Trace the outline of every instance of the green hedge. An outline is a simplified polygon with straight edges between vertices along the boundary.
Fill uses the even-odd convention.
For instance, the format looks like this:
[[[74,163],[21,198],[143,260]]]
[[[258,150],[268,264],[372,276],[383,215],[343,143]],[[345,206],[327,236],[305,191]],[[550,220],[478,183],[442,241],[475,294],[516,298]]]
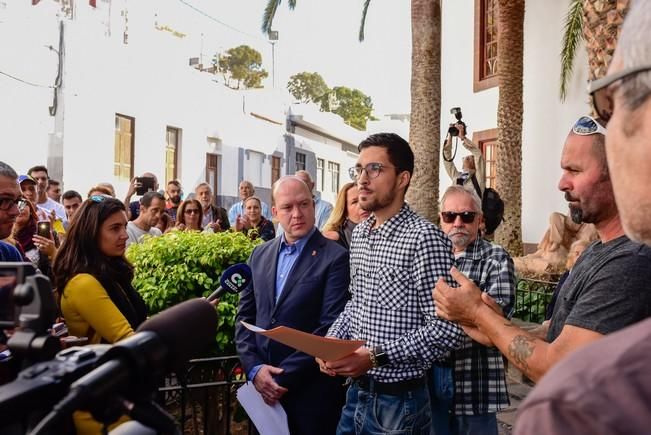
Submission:
[[[188,231],[172,231],[160,237],[147,237],[143,243],[131,245],[127,251],[127,258],[134,264],[135,272],[133,285],[143,298],[149,309],[150,314],[154,314],[186,300],[208,295],[219,286],[219,276],[230,265],[246,261],[254,248],[263,241],[252,241],[242,233],[236,232],[207,233]],[[221,355],[234,353],[234,320],[237,309],[238,296],[229,294],[222,297],[217,307],[219,318],[218,332],[216,338],[218,351]]]

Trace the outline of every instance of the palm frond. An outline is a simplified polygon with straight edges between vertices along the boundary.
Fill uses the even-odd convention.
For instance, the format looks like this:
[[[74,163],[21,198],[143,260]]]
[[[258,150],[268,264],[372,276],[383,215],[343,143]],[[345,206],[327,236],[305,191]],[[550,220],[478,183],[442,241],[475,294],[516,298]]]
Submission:
[[[360,25],[358,38],[360,42],[364,42],[364,36],[365,24],[369,5],[371,0],[365,0],[364,3],[363,7],[361,20]]]
[[[288,5],[289,9],[291,10],[295,9],[296,5],[296,0],[289,0]]]
[[[264,34],[268,34],[270,30],[271,32],[273,22],[277,9],[281,2],[281,0],[268,0],[267,4],[264,10],[262,24],[261,29]],[[294,4],[296,0],[293,0]]]
[[[565,100],[567,93],[567,86],[572,74],[574,62],[576,55],[576,51],[583,36],[583,0],[573,0],[570,4],[568,12],[565,19],[564,28],[564,32],[560,56],[561,56],[561,75],[560,94],[561,102]]]

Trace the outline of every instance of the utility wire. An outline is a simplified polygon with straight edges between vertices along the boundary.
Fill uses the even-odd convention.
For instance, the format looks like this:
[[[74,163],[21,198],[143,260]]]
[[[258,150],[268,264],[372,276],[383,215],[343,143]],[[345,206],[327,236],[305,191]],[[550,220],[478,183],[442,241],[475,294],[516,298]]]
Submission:
[[[55,87],[56,86],[46,85],[42,85],[27,81],[7,73],[0,71],[0,75],[1,74],[10,78],[28,85],[36,87],[54,89]]]
[[[219,24],[229,29],[241,34],[249,37],[255,39],[268,43],[272,44],[272,42],[257,35],[252,34],[239,29],[220,20],[212,16],[200,9],[184,0],[179,0],[179,2],[183,4],[192,9],[198,13]]]

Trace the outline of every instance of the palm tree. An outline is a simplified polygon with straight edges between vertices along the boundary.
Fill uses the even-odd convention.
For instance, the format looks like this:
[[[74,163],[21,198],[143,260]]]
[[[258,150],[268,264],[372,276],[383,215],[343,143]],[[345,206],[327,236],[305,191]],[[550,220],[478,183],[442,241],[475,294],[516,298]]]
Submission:
[[[496,187],[505,203],[504,222],[496,231],[496,242],[501,245],[513,256],[522,255],[522,233],[521,222],[522,190],[521,186],[522,152],[521,144],[522,136],[523,88],[524,16],[525,7],[524,0],[497,0],[498,26],[498,57],[499,71],[498,80],[499,92],[497,122],[498,132],[496,170],[497,168]]]
[[[581,40],[585,42],[588,56],[589,72],[589,80],[594,80],[604,76],[612,58],[623,20],[629,8],[630,0],[572,0],[566,18],[564,35],[561,50],[561,87],[560,91],[561,99],[565,99],[569,78],[571,77],[576,50]]]
[[[440,143],[440,125],[441,85],[440,81],[441,65],[441,7],[440,0],[411,0],[412,47],[411,94],[411,111],[409,140],[415,155],[415,171],[411,185],[407,195],[407,200],[414,210],[432,222],[438,222]]]
[[[440,131],[440,104],[441,100],[440,81],[441,0],[411,0],[412,37],[411,113],[409,140],[415,155],[415,173],[406,199],[417,212],[435,223],[438,219]],[[266,33],[271,30],[274,17],[281,0],[268,0],[263,16],[262,31]],[[364,41],[364,29],[370,0],[365,0],[362,9],[362,15],[359,33],[359,40]],[[289,0],[288,4],[291,10],[296,6],[296,0]]]

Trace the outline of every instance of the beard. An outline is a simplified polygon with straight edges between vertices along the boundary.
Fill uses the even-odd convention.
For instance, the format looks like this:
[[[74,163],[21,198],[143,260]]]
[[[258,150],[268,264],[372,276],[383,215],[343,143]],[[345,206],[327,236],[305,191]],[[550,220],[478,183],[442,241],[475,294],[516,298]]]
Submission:
[[[577,224],[581,224],[585,222],[584,217],[583,209],[578,206],[568,205],[571,218],[573,222]],[[565,192],[564,197],[566,201],[570,202],[574,202],[581,203],[578,199],[572,197],[569,192]]]
[[[574,207],[570,206],[569,209],[570,212],[570,216],[573,222],[577,224],[581,224],[584,223],[583,212],[583,210],[579,207]]]
[[[454,231],[449,234],[448,237],[452,242],[455,247],[459,249],[465,249],[471,242],[471,237],[469,232],[461,230],[457,231]]]
[[[389,206],[393,201],[395,197],[396,193],[396,188],[398,181],[396,180],[392,189],[391,189],[383,195],[381,196],[375,191],[373,192],[375,195],[373,199],[366,199],[366,201],[361,200],[362,194],[359,195],[359,201],[358,203],[361,209],[370,213],[384,208]]]
[[[181,202],[181,197],[179,196],[174,196],[169,198],[170,202],[176,205],[179,205]]]

